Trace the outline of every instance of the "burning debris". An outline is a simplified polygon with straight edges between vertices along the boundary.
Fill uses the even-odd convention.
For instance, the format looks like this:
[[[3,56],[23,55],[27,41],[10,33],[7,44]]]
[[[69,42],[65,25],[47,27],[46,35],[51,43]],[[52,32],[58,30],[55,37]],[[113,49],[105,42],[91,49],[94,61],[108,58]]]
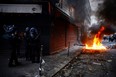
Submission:
[[[104,52],[106,49],[106,47],[102,45],[101,40],[101,33],[106,29],[102,26],[98,32],[94,37],[92,43],[92,45],[91,45],[87,43],[84,49],[83,48],[83,52],[93,53],[96,52]]]

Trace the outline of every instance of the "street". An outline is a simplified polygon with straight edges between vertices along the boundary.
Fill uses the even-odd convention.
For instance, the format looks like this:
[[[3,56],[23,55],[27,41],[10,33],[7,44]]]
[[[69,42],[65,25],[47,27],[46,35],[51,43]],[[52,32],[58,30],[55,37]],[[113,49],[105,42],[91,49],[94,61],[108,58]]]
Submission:
[[[0,3],[0,59],[0,77],[116,77],[116,0],[10,0],[12,1],[6,0],[1,0]]]
[[[115,70],[116,66],[116,49],[109,49],[105,52],[101,53],[94,53],[90,54],[84,53],[86,54],[81,54],[81,55],[76,57],[75,59],[62,69],[55,75],[52,77],[116,77],[116,68]]]
[[[115,75],[116,69],[115,70],[116,64],[116,49],[107,49],[106,52],[100,53],[91,53],[93,54],[82,53],[79,55],[75,57],[74,58],[75,52],[73,55],[71,49],[70,52],[71,55],[69,57],[67,56],[67,50],[62,52],[63,53],[59,53],[56,55],[49,56],[45,56],[43,57],[46,63],[43,65],[42,66],[44,70],[43,75],[45,77],[116,77],[116,73]],[[25,58],[19,58],[19,60],[21,63],[21,65],[20,66],[12,67],[8,67],[8,59],[10,55],[11,54],[5,51],[4,52],[0,54],[1,55],[0,58],[0,73],[1,71],[0,77],[36,77],[34,76],[39,75],[39,64],[37,63],[32,64],[30,61],[25,61]],[[112,43],[107,43],[107,45],[110,44]],[[75,46],[76,50],[77,49],[76,47],[78,46]],[[76,53],[79,51],[75,51]],[[72,61],[71,59],[72,57]],[[56,69],[57,67],[57,71]],[[54,74],[53,72],[54,70]],[[74,53],[74,50],[73,51]],[[67,63],[64,63],[65,62]]]

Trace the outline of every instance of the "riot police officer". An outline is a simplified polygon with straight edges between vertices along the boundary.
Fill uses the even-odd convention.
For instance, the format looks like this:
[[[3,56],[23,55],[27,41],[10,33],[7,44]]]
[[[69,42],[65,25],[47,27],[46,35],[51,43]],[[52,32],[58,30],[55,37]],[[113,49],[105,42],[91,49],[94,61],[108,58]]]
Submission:
[[[38,57],[39,54],[39,49],[38,51],[40,44],[41,43],[37,41],[39,41],[40,34],[39,34],[37,29],[35,27],[31,27],[33,28],[30,28],[30,44],[31,48],[30,46],[31,50],[31,53],[30,51],[31,55],[31,59],[32,63],[37,62],[39,62],[39,56]],[[37,56],[37,60],[36,59]],[[38,54],[38,55],[37,55],[37,54]]]
[[[9,66],[19,65],[20,63],[18,61],[17,53],[19,50],[19,43],[20,45],[19,41],[20,43],[19,39],[19,35],[17,34],[19,34],[17,30],[15,29],[13,29],[11,36],[12,36],[11,43],[11,49],[12,47],[11,56],[9,62]]]
[[[30,55],[31,57],[30,50],[30,28],[28,27],[26,27],[24,37],[25,35],[25,49],[26,51],[25,52],[26,60],[30,60]]]

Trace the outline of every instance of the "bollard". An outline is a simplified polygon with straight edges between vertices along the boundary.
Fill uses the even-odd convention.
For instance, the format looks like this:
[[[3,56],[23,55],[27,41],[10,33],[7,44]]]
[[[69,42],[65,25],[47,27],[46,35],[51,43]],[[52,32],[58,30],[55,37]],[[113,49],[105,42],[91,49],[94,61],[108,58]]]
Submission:
[[[70,41],[68,44],[68,49],[67,56],[69,56],[70,50]]]
[[[41,45],[40,56],[40,62],[39,73],[40,77],[42,76],[42,57],[43,45]]]

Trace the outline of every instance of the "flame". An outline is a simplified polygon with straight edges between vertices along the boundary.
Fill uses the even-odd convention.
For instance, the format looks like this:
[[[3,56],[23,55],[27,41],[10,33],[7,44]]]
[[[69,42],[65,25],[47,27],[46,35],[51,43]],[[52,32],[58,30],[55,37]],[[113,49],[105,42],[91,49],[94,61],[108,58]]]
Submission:
[[[106,47],[102,45],[100,37],[102,30],[103,32],[105,28],[103,27],[102,26],[100,30],[94,37],[92,46],[88,46],[90,45],[86,44],[86,49],[90,49],[101,50],[105,50],[106,48]]]

